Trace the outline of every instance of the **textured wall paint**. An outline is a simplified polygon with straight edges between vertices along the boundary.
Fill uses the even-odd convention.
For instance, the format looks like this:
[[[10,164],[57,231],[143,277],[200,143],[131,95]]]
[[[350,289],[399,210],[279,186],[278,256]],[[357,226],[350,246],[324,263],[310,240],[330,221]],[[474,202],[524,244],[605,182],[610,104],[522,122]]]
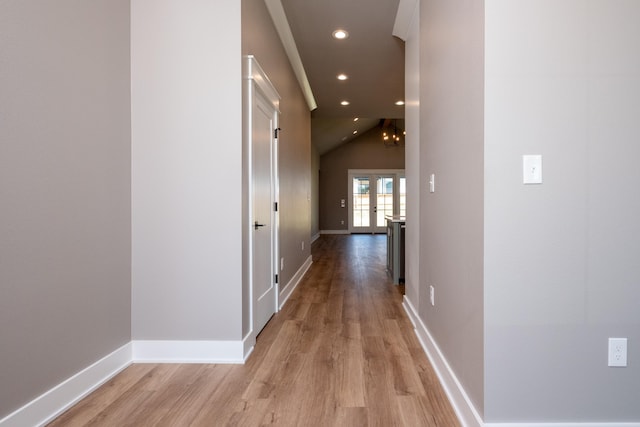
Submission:
[[[242,251],[241,226],[242,200],[242,98],[240,4],[234,0],[207,2],[196,0],[132,0],[131,40],[132,52],[132,177],[133,269],[132,282],[134,339],[183,340],[240,340],[242,336]]]
[[[637,281],[640,276],[640,200],[638,196],[640,144],[640,51],[639,2],[624,0],[597,0],[529,1],[486,0],[486,200],[485,257],[486,369],[486,421],[640,421],[640,370],[637,363],[640,353],[632,343],[640,341],[640,288]],[[629,337],[629,368],[607,368],[607,337]],[[521,156],[525,154],[543,154],[543,185],[527,186],[522,185]]]
[[[405,146],[393,147],[385,147],[381,138],[380,128],[376,127],[357,138],[321,156],[320,165],[320,187],[319,192],[320,216],[319,221],[321,230],[348,230],[348,211],[350,204],[348,200],[348,169],[404,169],[405,161]],[[345,199],[347,203],[345,208],[340,207],[340,199]]]
[[[483,381],[483,202],[483,110],[484,64],[483,45],[484,5],[482,1],[468,0],[426,0],[420,4],[420,182],[427,186],[431,172],[436,174],[436,193],[429,193],[427,188],[421,192],[420,207],[420,287],[419,314],[476,407],[482,412],[484,388]],[[436,305],[432,307],[429,302],[429,285],[434,285]]]
[[[130,341],[130,164],[129,1],[111,0],[46,2],[25,0],[0,2],[0,260],[0,419],[24,404]]]

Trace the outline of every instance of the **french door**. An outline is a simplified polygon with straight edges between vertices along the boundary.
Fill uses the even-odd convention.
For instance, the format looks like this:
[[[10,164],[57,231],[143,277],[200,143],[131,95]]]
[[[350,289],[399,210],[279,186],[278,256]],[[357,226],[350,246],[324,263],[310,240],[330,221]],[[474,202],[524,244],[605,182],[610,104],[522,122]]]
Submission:
[[[350,202],[349,217],[349,232],[354,233],[386,233],[386,216],[400,215],[404,210],[404,171],[395,170],[389,171],[375,171],[349,170],[349,198]]]

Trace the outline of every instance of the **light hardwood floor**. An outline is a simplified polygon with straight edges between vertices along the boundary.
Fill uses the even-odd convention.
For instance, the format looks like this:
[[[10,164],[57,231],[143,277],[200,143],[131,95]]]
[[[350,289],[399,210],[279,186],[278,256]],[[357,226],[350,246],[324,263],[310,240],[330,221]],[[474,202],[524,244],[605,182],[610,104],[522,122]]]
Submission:
[[[349,236],[323,236],[312,245],[314,264],[281,312],[274,316],[260,335],[255,350],[245,365],[133,364],[51,423],[49,427],[76,426],[268,426],[459,426],[458,422],[401,306],[402,296],[386,274],[386,236],[354,235]]]

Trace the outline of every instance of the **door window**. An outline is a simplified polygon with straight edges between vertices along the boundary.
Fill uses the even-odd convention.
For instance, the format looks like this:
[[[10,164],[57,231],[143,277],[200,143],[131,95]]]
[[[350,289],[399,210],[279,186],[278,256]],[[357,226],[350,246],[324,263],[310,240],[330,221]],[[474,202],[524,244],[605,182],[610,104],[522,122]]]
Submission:
[[[349,231],[357,233],[384,233],[386,229],[386,216],[405,215],[406,211],[406,181],[403,170],[383,171],[361,171],[349,170],[349,199],[351,203],[349,213]]]
[[[353,189],[352,205],[353,209],[353,226],[359,228],[366,227],[370,227],[370,192],[369,177],[354,177],[352,181]]]

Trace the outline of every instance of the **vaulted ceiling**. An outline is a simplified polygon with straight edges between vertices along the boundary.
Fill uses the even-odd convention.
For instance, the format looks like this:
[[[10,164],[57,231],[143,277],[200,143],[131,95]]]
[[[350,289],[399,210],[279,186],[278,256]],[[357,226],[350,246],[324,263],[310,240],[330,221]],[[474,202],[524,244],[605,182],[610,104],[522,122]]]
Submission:
[[[322,154],[354,138],[354,130],[360,134],[379,124],[381,119],[404,118],[404,107],[395,104],[404,98],[404,41],[392,36],[399,0],[266,0],[270,3],[280,1],[315,102],[318,106],[312,112],[312,142]],[[339,41],[331,35],[337,28],[348,31],[348,37]],[[336,77],[344,73],[348,78],[342,81]],[[341,101],[348,101],[349,105],[341,105]]]

